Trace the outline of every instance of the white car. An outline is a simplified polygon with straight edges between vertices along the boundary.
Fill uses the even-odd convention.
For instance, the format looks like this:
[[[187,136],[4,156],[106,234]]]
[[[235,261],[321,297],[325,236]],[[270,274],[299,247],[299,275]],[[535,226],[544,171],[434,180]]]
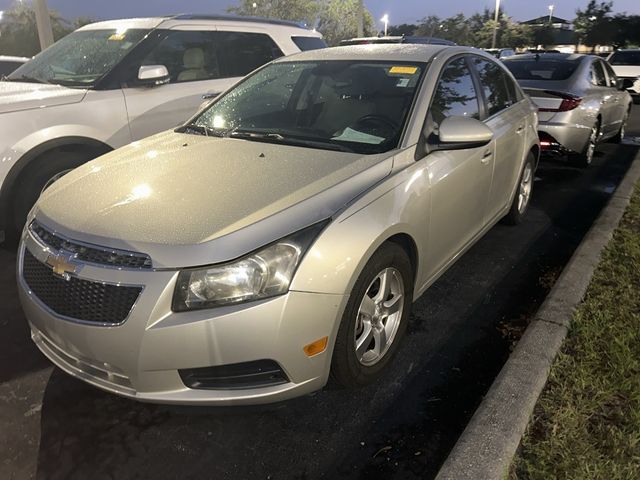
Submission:
[[[632,96],[635,103],[640,103],[640,49],[622,49],[614,52],[608,57],[608,61],[618,78],[622,80],[624,85]]]
[[[6,75],[8,75],[16,69],[28,61],[29,61],[29,57],[8,56],[0,55],[0,78]]]
[[[239,17],[179,15],[170,17],[106,21],[87,25],[60,40],[9,75],[0,86],[0,242],[6,234],[18,234],[32,205],[45,188],[72,169],[113,149],[181,124],[194,113],[205,100],[223,92],[251,71],[276,58],[301,51],[325,46],[320,34],[292,22]]]

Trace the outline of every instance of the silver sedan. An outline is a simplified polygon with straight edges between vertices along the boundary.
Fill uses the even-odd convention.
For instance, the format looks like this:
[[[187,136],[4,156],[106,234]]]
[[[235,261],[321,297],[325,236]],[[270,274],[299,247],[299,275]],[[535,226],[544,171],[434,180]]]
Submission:
[[[504,64],[509,68],[524,90],[539,107],[539,125],[540,141],[543,152],[567,154],[578,165],[585,167],[591,163],[597,144],[610,138],[618,142],[624,137],[625,125],[629,116],[632,103],[632,99],[607,62],[596,56],[570,54],[531,54],[515,56],[504,60]]]
[[[344,386],[358,386],[376,379],[392,359],[405,332],[411,304],[471,246],[499,220],[517,224],[527,212],[539,152],[536,109],[503,66],[487,54],[471,48],[427,45],[370,45],[311,51],[277,60],[238,83],[183,126],[128,145],[72,171],[44,192],[29,216],[20,247],[18,275],[20,297],[37,347],[63,370],[107,391],[143,401],[192,404],[228,404],[273,402],[321,389],[331,375]]]

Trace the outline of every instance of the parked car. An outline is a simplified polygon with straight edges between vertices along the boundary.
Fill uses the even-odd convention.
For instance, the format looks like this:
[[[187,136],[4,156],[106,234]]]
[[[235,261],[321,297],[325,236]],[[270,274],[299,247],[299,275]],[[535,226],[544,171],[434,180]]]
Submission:
[[[473,48],[426,45],[367,45],[306,52],[274,61],[246,78],[181,127],[116,150],[69,173],[45,191],[30,214],[18,255],[20,296],[36,345],[60,368],[96,386],[124,396],[151,402],[197,404],[265,403],[316,391],[327,382],[330,370],[341,384],[354,387],[374,380],[390,361],[406,330],[411,304],[466,250],[501,219],[518,224],[528,207],[539,150],[536,108],[497,59]]]
[[[607,62],[596,56],[569,54],[534,54],[532,55],[521,55],[504,60],[504,64],[509,68],[524,90],[539,107],[539,130],[541,145],[544,152],[567,154],[578,165],[585,167],[591,164],[597,144],[609,138],[619,142],[624,137],[625,127],[631,109],[631,99]]]
[[[289,22],[241,17],[180,15],[169,17],[107,21],[88,25],[65,37],[13,72],[0,86],[0,181],[0,236],[4,230],[19,235],[29,210],[43,189],[74,168],[110,150],[180,124],[193,115],[203,101],[216,96],[251,71],[277,57],[325,45],[320,34]]]
[[[508,57],[515,55],[515,51],[513,49],[507,48],[491,48],[489,49],[484,49],[486,52],[490,54],[499,59],[505,58]]]
[[[392,36],[370,37],[362,37],[343,40],[340,42],[340,46],[371,44],[388,44],[399,43],[422,44],[445,45],[453,46],[457,44],[451,41],[435,37],[421,36],[407,36],[404,35],[400,36]]]
[[[640,49],[622,49],[614,52],[608,57],[608,61],[617,76],[623,83],[623,85],[632,96],[634,103],[640,103]]]
[[[10,56],[6,56],[0,55],[0,79],[4,76],[9,74],[29,60],[29,57]]]

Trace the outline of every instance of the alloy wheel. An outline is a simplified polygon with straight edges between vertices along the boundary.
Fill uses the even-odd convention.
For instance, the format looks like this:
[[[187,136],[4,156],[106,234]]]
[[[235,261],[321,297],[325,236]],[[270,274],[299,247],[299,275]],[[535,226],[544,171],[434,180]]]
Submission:
[[[379,362],[388,351],[394,340],[402,318],[405,291],[403,279],[401,274],[396,268],[386,268],[377,274],[367,289],[360,303],[355,324],[354,346],[356,357],[362,365],[371,366]]]
[[[527,162],[524,169],[520,183],[519,187],[518,196],[518,213],[522,214],[526,209],[528,205],[530,198],[532,189],[533,181],[533,168],[530,162]]]

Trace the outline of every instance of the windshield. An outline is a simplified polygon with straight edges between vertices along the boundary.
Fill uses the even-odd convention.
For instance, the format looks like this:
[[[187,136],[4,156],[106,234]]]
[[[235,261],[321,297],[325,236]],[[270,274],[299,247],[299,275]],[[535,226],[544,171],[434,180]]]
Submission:
[[[526,59],[506,59],[502,62],[512,73],[517,80],[566,80],[573,74],[579,65],[581,58],[572,59],[564,58],[551,59],[551,58],[544,59],[540,56]]]
[[[640,66],[640,51],[617,51],[610,57],[609,62],[612,65]]]
[[[190,133],[209,134],[315,148],[341,150],[367,154],[384,152],[397,147],[424,70],[424,64],[348,61],[321,61],[317,62],[278,62],[261,69],[218,100],[181,131]]]
[[[105,30],[83,30],[74,32],[63,38],[16,70],[6,78],[10,81],[28,81],[40,83],[51,83],[70,86],[91,86],[100,78],[114,67],[150,30],[132,29],[124,31],[113,29]]]

